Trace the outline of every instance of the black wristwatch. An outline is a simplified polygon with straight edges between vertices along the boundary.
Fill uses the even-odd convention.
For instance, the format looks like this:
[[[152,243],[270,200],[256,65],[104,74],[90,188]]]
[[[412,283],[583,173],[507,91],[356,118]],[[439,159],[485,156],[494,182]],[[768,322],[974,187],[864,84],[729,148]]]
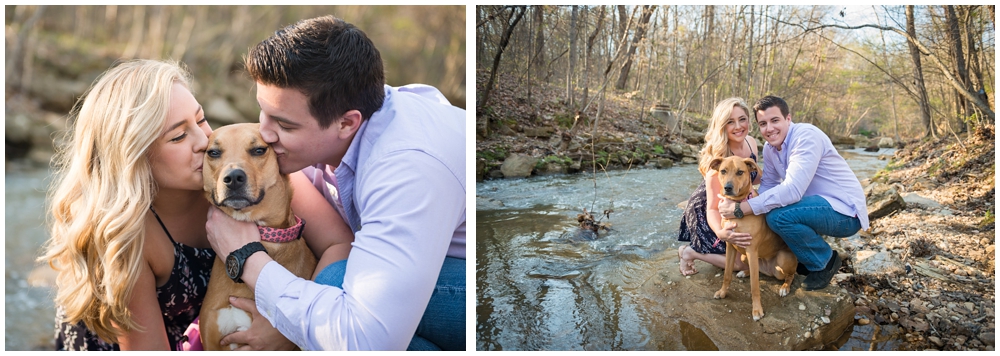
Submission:
[[[245,261],[254,253],[262,251],[267,252],[263,245],[259,242],[255,241],[247,244],[229,254],[226,258],[225,262],[226,268],[226,272],[233,281],[237,283],[243,283],[243,280],[240,278],[244,270]]]
[[[735,218],[740,219],[744,217],[744,214],[742,210],[739,202],[737,202],[735,208],[733,215],[734,213]]]

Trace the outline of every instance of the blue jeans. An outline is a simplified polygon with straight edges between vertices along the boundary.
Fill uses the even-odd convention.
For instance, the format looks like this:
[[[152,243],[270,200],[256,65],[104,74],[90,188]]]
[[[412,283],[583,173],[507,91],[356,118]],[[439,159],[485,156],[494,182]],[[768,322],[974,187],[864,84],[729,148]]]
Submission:
[[[466,286],[465,259],[446,257],[440,272],[436,285],[426,309],[418,325],[416,332],[407,349],[408,351],[465,350],[465,330],[466,308],[465,304]],[[346,268],[347,260],[342,260],[330,264],[317,275],[315,282],[321,284],[342,288]]]
[[[819,271],[825,268],[832,255],[832,249],[821,235],[837,237],[847,237],[853,235],[861,229],[860,218],[847,216],[835,211],[825,199],[819,196],[806,196],[796,203],[772,210],[766,214],[766,221],[769,227],[783,239],[800,262],[810,271]]]

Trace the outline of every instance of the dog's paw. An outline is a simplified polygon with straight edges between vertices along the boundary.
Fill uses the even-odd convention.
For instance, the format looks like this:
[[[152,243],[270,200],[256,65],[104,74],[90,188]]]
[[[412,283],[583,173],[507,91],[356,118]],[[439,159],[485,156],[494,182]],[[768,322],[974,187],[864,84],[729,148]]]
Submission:
[[[721,289],[715,293],[714,298],[717,299],[723,299],[726,297],[727,291]]]
[[[753,310],[752,312],[754,321],[758,321],[763,318],[764,314],[763,310]]]
[[[790,288],[786,287],[783,287],[779,289],[779,295],[780,297],[784,297],[788,295],[790,292]]]
[[[745,278],[749,277],[749,273],[746,271],[742,271],[741,269],[736,275],[737,278]]]

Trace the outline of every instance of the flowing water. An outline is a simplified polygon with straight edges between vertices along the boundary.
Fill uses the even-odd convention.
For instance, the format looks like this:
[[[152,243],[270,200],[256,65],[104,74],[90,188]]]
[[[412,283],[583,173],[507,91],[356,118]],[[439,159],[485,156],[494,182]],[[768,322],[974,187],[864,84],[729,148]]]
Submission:
[[[476,340],[477,350],[586,350],[653,349],[659,346],[655,306],[642,305],[637,290],[678,247],[676,237],[682,212],[677,204],[687,199],[702,179],[694,164],[663,170],[645,169],[599,173],[596,182],[592,174],[539,177],[517,180],[497,180],[478,183],[476,190],[476,263],[477,311]],[[877,159],[878,154],[855,149],[840,151],[860,180],[871,178],[887,161]],[[585,207],[596,217],[609,208],[614,211],[602,221],[612,223],[612,231],[601,233],[599,237],[579,233],[576,217]],[[709,349],[716,346],[694,327],[685,340]],[[881,153],[891,156],[892,152],[883,149]]]
[[[44,170],[22,172],[7,172],[5,178],[5,350],[37,350],[54,348],[54,315],[52,290],[50,282],[52,278],[45,278],[48,267],[34,262],[42,245],[49,235],[44,227],[44,211],[43,207],[46,189],[49,183],[49,172]]]

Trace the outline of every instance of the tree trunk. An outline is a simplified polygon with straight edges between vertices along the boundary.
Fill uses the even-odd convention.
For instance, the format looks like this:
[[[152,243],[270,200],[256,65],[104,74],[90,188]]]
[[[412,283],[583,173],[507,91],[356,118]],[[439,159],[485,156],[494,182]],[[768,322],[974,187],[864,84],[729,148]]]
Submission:
[[[890,96],[891,110],[893,118],[894,136],[894,142],[898,143],[900,142],[899,129],[899,122],[895,104],[894,87],[891,82],[887,85],[890,92]],[[890,58],[888,54],[888,49],[885,40],[884,31],[880,31],[880,36],[882,43],[883,55],[885,59],[886,63],[886,67],[891,67]],[[881,19],[880,22],[881,25]]]
[[[488,8],[485,6],[476,6],[476,21],[477,25],[476,36],[476,41],[475,43],[480,45],[475,46],[476,50],[477,58],[485,58],[483,50],[486,47],[482,45],[484,42],[485,32],[479,28],[484,22],[483,12]]]
[[[606,6],[599,6],[600,10],[595,28],[587,40],[585,60],[584,78],[583,103],[587,103],[589,99],[589,75],[591,64],[591,59],[593,47],[598,34],[600,33],[603,27],[604,20],[606,13]]]
[[[958,18],[956,14],[954,5],[946,5],[945,10],[948,27],[948,36],[952,44],[951,49],[957,69],[957,77],[961,84],[968,91],[972,91],[966,65],[965,56],[963,49],[962,38]],[[971,114],[968,106],[968,102],[957,89],[954,93],[956,102],[956,109],[963,122],[965,117]],[[962,132],[968,131],[966,127],[963,123]]]
[[[33,45],[29,43],[29,33],[33,32],[35,25],[42,15],[45,9],[46,5],[37,5],[33,13],[21,26],[17,34],[16,40],[6,59],[5,68],[8,78],[8,82],[13,84],[15,90],[22,90],[30,81],[30,69],[34,54]]]
[[[919,97],[918,103],[921,109],[921,121],[926,130],[924,136],[930,136],[936,138],[936,134],[932,122],[930,115],[930,108],[927,95],[926,88],[923,77],[921,64],[920,51],[912,41],[908,41],[909,48],[914,65],[914,75]],[[906,20],[907,32],[912,38],[916,39],[916,34],[914,18],[914,5],[906,5]]]
[[[535,78],[543,78],[543,73],[545,61],[544,50],[544,35],[543,31],[544,23],[544,6],[540,5],[537,5],[533,7],[534,9],[534,20],[536,24],[536,36],[535,40],[534,65],[536,71]]]
[[[183,61],[183,57],[187,50],[189,42],[191,38],[192,31],[195,24],[195,17],[189,13],[185,13],[180,30],[174,42],[174,46],[172,50],[171,58],[179,61]]]
[[[616,38],[624,36],[624,34],[627,30],[627,22],[630,20],[627,16],[627,10],[625,5],[617,5],[618,12],[619,16],[618,26],[619,30],[615,35]]]
[[[526,11],[526,6],[522,6],[511,7],[511,12],[506,22],[505,21],[506,27],[494,58],[490,76],[484,91],[482,99],[478,105],[477,111],[480,111],[487,106],[489,97],[494,83],[496,79],[497,72],[503,52],[508,44],[511,35],[516,25],[521,19]]]
[[[143,35],[143,29],[145,22],[145,6],[133,6],[133,14],[131,24],[131,34],[127,45],[122,55],[122,58],[131,59],[136,57],[140,48]]]
[[[579,6],[573,4],[571,13],[570,30],[569,64],[566,77],[566,97],[565,99],[569,107],[574,107],[574,80],[573,80],[576,69],[577,46],[578,8]]]
[[[141,52],[143,58],[161,58],[163,54],[163,48],[164,28],[169,21],[164,17],[168,17],[166,10],[161,5],[150,6],[150,19],[148,33]]]
[[[746,76],[746,89],[744,97],[750,97],[752,84],[751,83],[753,75],[752,67],[754,39],[754,11],[755,5],[750,5],[750,19],[748,27],[749,31],[749,38],[747,42]]]
[[[969,60],[968,60],[970,76],[970,83],[969,87],[974,90],[974,92],[984,103],[988,103],[985,93],[986,82],[984,80],[981,62],[981,58],[982,46],[976,46],[977,42],[973,35],[975,33],[983,33],[982,23],[970,19],[966,21],[966,43],[969,49]],[[978,107],[975,107],[978,112],[977,121],[981,122],[983,113]],[[970,18],[973,11],[972,7],[966,7],[965,12]],[[979,24],[975,28],[974,24]]]
[[[618,90],[624,90],[628,78],[632,63],[632,58],[639,44],[643,38],[651,16],[655,9],[656,5],[644,5],[639,22],[632,40],[629,46],[628,52],[625,55],[625,63],[620,72],[618,80],[615,87]]]

